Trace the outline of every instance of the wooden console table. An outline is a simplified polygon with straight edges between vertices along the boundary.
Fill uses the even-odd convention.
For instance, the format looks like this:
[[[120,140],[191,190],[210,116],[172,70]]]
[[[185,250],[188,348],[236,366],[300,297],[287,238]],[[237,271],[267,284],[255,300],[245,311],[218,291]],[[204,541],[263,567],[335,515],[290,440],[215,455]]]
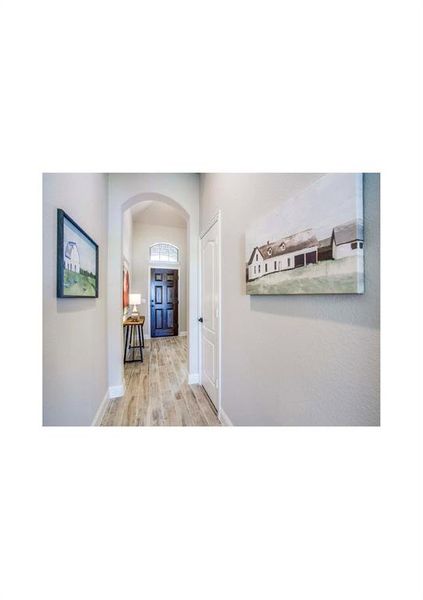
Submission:
[[[124,350],[124,363],[133,362],[143,362],[144,335],[143,326],[145,322],[145,316],[141,316],[136,320],[132,320],[128,318],[123,322],[125,343]],[[140,351],[140,358],[135,360],[136,349]],[[132,359],[128,358],[128,354],[131,354],[132,349]]]

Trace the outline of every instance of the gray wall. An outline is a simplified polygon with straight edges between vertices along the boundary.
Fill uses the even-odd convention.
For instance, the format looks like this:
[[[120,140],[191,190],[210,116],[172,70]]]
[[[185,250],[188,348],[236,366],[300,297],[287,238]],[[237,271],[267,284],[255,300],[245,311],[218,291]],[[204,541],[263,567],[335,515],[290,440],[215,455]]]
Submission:
[[[107,375],[106,267],[107,253],[107,176],[102,174],[45,174],[43,179],[43,425],[91,425],[98,408],[106,394],[108,386]],[[99,245],[99,299],[56,299],[56,250],[57,208],[63,208]]]
[[[365,295],[299,296],[246,296],[245,291],[245,267],[244,254],[245,230],[261,215],[292,195],[299,192],[319,178],[319,174],[206,174],[201,177],[200,200],[200,229],[204,229],[219,208],[222,213],[222,407],[234,425],[378,425],[380,418],[379,387],[379,174],[364,175],[365,225]]]

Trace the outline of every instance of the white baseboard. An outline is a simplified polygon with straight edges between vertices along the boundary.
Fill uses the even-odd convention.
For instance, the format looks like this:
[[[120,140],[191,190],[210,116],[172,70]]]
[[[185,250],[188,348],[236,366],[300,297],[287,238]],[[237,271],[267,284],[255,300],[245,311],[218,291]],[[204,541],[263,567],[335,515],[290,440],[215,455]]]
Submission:
[[[120,385],[114,386],[110,386],[109,389],[109,397],[110,399],[122,397],[123,396],[125,392],[125,388],[124,383]]]
[[[218,417],[223,426],[233,426],[233,424],[227,415],[223,410],[224,409],[220,409],[219,414],[218,412]]]
[[[92,426],[99,426],[103,418],[107,408],[110,399],[109,390],[108,390],[105,395],[99,406],[91,425]]]
[[[180,331],[178,335],[181,337],[186,336],[187,336],[187,331]]]
[[[200,382],[200,375],[197,373],[189,373],[188,376],[188,384],[190,385],[195,384],[199,384]]]

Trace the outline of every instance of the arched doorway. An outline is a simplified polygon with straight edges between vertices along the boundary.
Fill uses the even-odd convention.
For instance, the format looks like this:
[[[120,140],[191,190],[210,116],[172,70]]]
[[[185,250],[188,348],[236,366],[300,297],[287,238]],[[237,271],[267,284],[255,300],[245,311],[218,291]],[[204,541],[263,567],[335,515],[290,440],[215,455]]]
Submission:
[[[110,397],[119,397],[124,393],[123,373],[122,298],[122,229],[124,212],[138,204],[151,201],[162,202],[178,210],[187,222],[187,259],[189,264],[187,276],[188,282],[188,314],[187,325],[188,347],[188,383],[197,383],[199,379],[198,356],[198,232],[199,227],[198,210],[198,186],[193,185],[194,180],[185,176],[159,174],[146,176],[134,174],[111,175],[109,202],[108,294],[108,344]],[[153,188],[174,187],[179,194],[172,195],[158,191],[147,191]],[[148,190],[129,193],[135,189],[146,189]]]
[[[188,235],[189,216],[181,209],[149,195],[149,200],[139,202],[124,210],[123,217],[122,246],[123,258],[126,269],[130,274],[131,293],[141,294],[140,310],[145,320],[143,329],[146,339],[162,336],[186,336],[188,307],[187,298]]]

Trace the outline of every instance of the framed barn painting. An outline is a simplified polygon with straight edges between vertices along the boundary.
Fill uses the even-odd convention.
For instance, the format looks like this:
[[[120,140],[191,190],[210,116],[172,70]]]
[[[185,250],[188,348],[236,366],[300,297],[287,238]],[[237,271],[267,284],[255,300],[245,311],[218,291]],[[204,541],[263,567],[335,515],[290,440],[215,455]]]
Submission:
[[[98,298],[98,245],[84,232],[82,228],[65,213],[62,209],[58,209],[57,214],[57,298]]]
[[[246,293],[252,295],[313,294],[363,294],[364,288],[363,174],[326,174],[297,196],[284,200],[278,208],[255,223],[246,233]]]

